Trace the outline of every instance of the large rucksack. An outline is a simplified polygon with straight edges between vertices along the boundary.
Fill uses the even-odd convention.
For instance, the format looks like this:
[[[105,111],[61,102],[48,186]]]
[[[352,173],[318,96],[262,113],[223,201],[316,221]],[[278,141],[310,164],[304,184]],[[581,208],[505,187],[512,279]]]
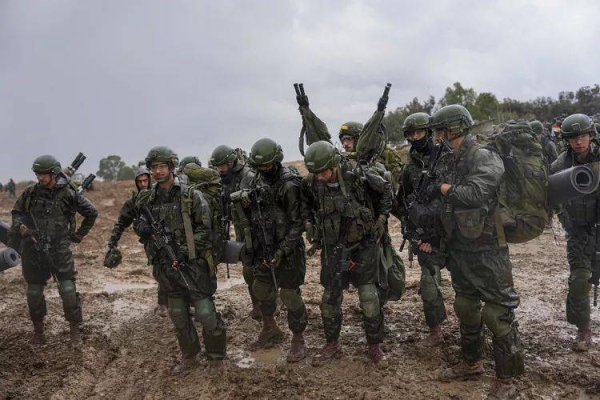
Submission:
[[[538,237],[543,231],[548,220],[547,190],[548,184],[548,168],[545,161],[540,140],[525,121],[508,121],[506,124],[500,124],[484,147],[497,152],[503,160],[505,171],[499,189],[499,211],[498,218],[502,225],[507,243],[522,243]]]
[[[185,166],[182,172],[188,177],[187,189],[188,197],[190,197],[193,189],[201,191],[208,203],[211,211],[211,216],[212,228],[211,239],[213,251],[213,257],[215,265],[219,263],[223,255],[224,243],[221,231],[221,219],[223,211],[222,198],[222,190],[221,179],[218,173],[212,169],[202,167],[194,163],[190,163]]]

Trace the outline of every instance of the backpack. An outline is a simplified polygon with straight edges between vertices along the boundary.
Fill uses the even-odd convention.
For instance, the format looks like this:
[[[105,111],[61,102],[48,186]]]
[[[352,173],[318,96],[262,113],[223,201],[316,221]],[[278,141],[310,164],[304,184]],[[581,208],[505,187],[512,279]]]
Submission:
[[[509,243],[523,243],[538,237],[543,231],[548,220],[547,190],[548,186],[548,167],[544,157],[541,142],[526,122],[518,121],[509,121],[499,126],[490,138],[488,143],[482,147],[496,151],[503,160],[505,171],[498,191],[499,211],[497,215],[497,223],[501,223],[504,231],[505,241]]]
[[[188,179],[187,188],[187,197],[191,198],[193,189],[201,191],[208,203],[211,211],[212,232],[211,238],[213,253],[213,260],[217,265],[221,260],[223,255],[224,243],[221,231],[221,219],[223,211],[221,178],[215,170],[208,168],[201,167],[193,162],[185,166],[182,173],[186,175]]]
[[[376,111],[366,124],[365,124],[356,144],[357,157],[359,161],[371,162],[379,157],[385,149],[388,141],[387,129],[383,123],[384,112]]]

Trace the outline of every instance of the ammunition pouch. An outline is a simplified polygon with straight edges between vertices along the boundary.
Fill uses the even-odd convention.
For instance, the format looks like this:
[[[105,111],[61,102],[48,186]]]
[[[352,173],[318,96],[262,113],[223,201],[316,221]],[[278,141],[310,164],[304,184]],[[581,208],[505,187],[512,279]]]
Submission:
[[[597,199],[591,198],[582,198],[570,202],[564,205],[564,206],[569,218],[569,225],[575,227],[595,224],[597,217],[596,209],[597,207]]]
[[[475,209],[463,210],[454,210],[454,215],[457,227],[461,235],[468,239],[476,239],[480,237],[484,231],[486,215],[480,207]]]

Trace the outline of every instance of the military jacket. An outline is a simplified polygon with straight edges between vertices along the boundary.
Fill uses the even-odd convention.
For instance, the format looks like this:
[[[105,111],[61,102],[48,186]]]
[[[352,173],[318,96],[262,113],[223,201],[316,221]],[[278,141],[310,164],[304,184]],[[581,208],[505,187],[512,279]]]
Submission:
[[[600,189],[588,195],[566,202],[561,205],[563,211],[560,215],[564,227],[567,232],[574,228],[595,224],[598,217],[597,202],[600,196]],[[575,154],[570,148],[566,151],[560,154],[556,161],[550,166],[550,172],[553,174],[573,166],[581,165],[600,161],[600,147],[592,142],[590,150],[584,162],[580,162],[577,158]]]
[[[93,226],[98,214],[96,209],[89,199],[76,193],[63,177],[59,179],[54,189],[48,189],[39,183],[27,188],[17,200],[12,211],[12,218],[11,237],[18,241],[20,237],[18,231],[22,223],[34,230],[33,221],[29,213],[33,215],[39,229],[39,234],[43,235],[51,246],[57,245],[61,242],[65,242],[71,232],[75,214],[78,213],[84,217],[76,233],[80,237],[85,236]],[[11,244],[18,247],[18,243]]]
[[[399,178],[399,187],[397,192],[398,202],[401,214],[406,215],[407,207],[415,197],[415,193],[418,189],[424,173],[426,173],[430,165],[431,158],[433,154],[433,142],[430,143],[432,150],[427,154],[416,151],[412,146],[408,155],[408,161],[405,165]]]
[[[174,183],[169,189],[163,189],[157,184],[149,189],[142,190],[137,197],[135,211],[142,218],[143,214],[140,208],[147,205],[156,221],[162,222],[172,237],[175,253],[189,254],[185,232],[181,197],[184,196],[184,203],[189,210],[195,246],[196,258],[207,258],[211,251],[212,246],[211,241],[212,226],[210,209],[207,201],[199,190],[191,189],[189,194],[186,184],[181,183],[177,177]],[[149,246],[148,256],[152,264],[170,264],[166,250],[159,250],[154,246]]]
[[[261,174],[257,173],[250,185],[251,203],[249,210],[249,219],[252,235],[254,257],[259,260],[264,259],[268,256],[273,256],[275,251],[282,250],[286,256],[291,256],[302,240],[304,225],[301,214],[301,202],[300,183],[301,177],[285,166],[281,165],[277,174],[273,179],[266,180]]]
[[[504,172],[504,164],[499,155],[494,151],[478,145],[474,135],[468,134],[464,139],[460,148],[452,153],[446,153],[442,155],[435,172],[439,176],[438,183],[448,183],[452,185],[446,196],[442,196],[442,216],[443,238],[446,245],[455,248],[467,251],[486,251],[498,247],[495,214],[498,203],[497,191]]]
[[[318,182],[313,174],[309,174],[303,181],[303,215],[304,219],[315,223],[318,241],[327,245],[334,245],[340,243],[348,245],[374,238],[374,228],[376,219],[381,215],[389,216],[392,206],[392,185],[371,168],[354,168],[348,160],[343,159],[337,169],[338,179],[336,183],[326,183]]]
[[[245,189],[249,189],[255,174],[255,172],[247,165],[238,160],[229,174],[221,178],[222,186],[222,194],[224,210],[229,210],[229,206],[231,201],[230,196],[234,192]],[[231,215],[228,216],[231,220]]]
[[[113,227],[111,236],[110,241],[118,242],[120,239],[125,229],[129,227],[134,221],[137,217],[137,213],[135,207],[136,199],[137,201],[138,192],[136,191],[127,199],[120,210],[118,219]]]

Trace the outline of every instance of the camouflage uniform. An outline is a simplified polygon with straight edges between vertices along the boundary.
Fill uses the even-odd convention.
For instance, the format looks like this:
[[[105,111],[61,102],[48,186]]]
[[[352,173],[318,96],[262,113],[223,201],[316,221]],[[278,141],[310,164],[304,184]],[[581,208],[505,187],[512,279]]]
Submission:
[[[176,177],[171,187],[163,190],[159,182],[150,189],[141,191],[136,202],[136,212],[141,216],[135,231],[140,237],[152,243],[149,249],[149,261],[153,265],[155,277],[167,295],[169,316],[175,328],[178,342],[185,361],[193,359],[200,351],[200,344],[195,325],[188,313],[188,303],[195,307],[195,319],[202,325],[203,331],[202,336],[205,348],[205,355],[210,360],[222,360],[226,355],[226,327],[224,321],[216,310],[213,296],[217,287],[216,275],[207,260],[212,258],[213,230],[211,214],[207,201],[200,190],[190,189]],[[174,268],[166,250],[158,248],[151,237],[152,231],[142,209],[147,206],[155,220],[161,222],[170,234],[180,267]],[[176,164],[176,156],[167,147],[159,147],[151,150],[147,159],[148,168],[153,161],[163,161],[167,153],[171,153],[174,160],[168,164],[174,170]],[[185,229],[186,219],[185,212],[189,217],[192,230],[189,234],[194,244],[195,259],[191,258]]]
[[[327,142],[315,142],[306,151],[305,162],[309,171],[314,171],[303,180],[304,210],[304,218],[315,226],[314,242],[322,249],[320,281],[324,288],[321,306],[322,319],[327,343],[337,343],[342,325],[342,304],[343,294],[338,287],[345,288],[351,282],[358,290],[367,342],[375,351],[380,352],[379,344],[383,341],[384,316],[381,311],[381,304],[377,287],[380,282],[380,265],[381,247],[376,243],[385,232],[387,219],[392,206],[392,198],[391,185],[374,170],[367,168],[355,169],[348,160],[335,153],[333,146]],[[317,180],[315,175],[328,168],[334,168],[337,183],[324,183]],[[341,282],[336,282],[335,273],[330,267],[332,262],[350,263],[348,271],[340,276]],[[342,260],[330,259],[337,246],[343,246],[345,255]],[[315,164],[326,158],[318,152],[326,155],[329,151],[334,161],[321,167]],[[373,359],[376,363],[381,361],[382,354]]]
[[[12,177],[6,185],[6,189],[9,193],[9,198],[15,198],[16,196],[16,185]]]
[[[71,323],[72,335],[78,335],[78,325],[83,321],[80,296],[76,289],[76,271],[70,246],[72,240],[78,242],[90,231],[98,215],[96,208],[88,199],[74,191],[67,181],[59,175],[54,175],[58,179],[55,188],[49,189],[39,183],[27,188],[17,200],[12,211],[12,223],[8,245],[18,250],[22,257],[22,272],[27,284],[27,302],[30,316],[38,333],[43,334],[43,320],[47,313],[44,288],[48,280],[52,277],[57,281],[62,302],[65,319]],[[29,237],[20,238],[19,229],[23,224],[34,230],[34,224],[32,214],[39,230],[33,237],[42,244],[40,238],[44,237],[48,247],[49,259],[35,249],[33,239]],[[77,231],[72,234],[75,212],[84,217]]]

